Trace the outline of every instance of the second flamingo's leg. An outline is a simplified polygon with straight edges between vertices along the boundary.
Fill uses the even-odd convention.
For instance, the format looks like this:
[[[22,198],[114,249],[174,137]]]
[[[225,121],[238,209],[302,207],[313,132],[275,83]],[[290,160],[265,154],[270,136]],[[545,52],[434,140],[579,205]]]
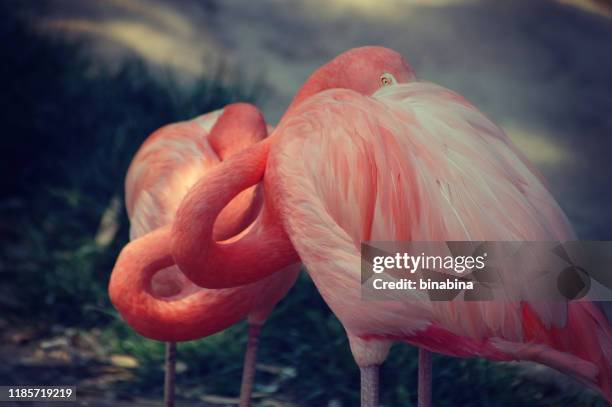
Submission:
[[[379,407],[379,365],[372,365],[360,367],[361,385],[361,407]]]
[[[380,365],[384,362],[388,355],[392,343],[388,341],[374,340],[363,339],[357,335],[348,332],[348,336],[349,342],[353,356],[360,369],[361,383],[361,407],[379,407],[379,373]]]
[[[248,331],[248,340],[245,354],[241,386],[240,395],[240,407],[250,407],[251,401],[252,389],[255,375],[257,352],[261,329],[261,325],[257,324],[249,324]]]
[[[165,349],[165,363],[164,394],[164,407],[174,407],[175,393],[175,386],[176,364],[176,343],[172,342],[167,342]]]
[[[418,384],[418,407],[431,407],[431,397],[432,375],[432,356],[431,351],[421,348],[419,350]]]

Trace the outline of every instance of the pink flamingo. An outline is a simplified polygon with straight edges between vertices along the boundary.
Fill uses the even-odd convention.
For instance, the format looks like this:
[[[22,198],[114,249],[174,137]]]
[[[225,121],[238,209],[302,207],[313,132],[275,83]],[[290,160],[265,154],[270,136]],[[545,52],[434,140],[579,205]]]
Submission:
[[[405,342],[422,347],[418,405],[430,405],[430,350],[459,357],[482,357],[494,360],[528,360],[542,363],[569,374],[602,392],[608,400],[612,400],[612,327],[594,303],[584,302],[534,304],[526,299],[514,302],[437,302],[361,301],[359,244],[363,241],[538,240],[574,240],[574,234],[561,209],[543,184],[542,177],[499,128],[462,97],[440,86],[417,81],[407,62],[395,51],[379,47],[362,47],[345,52],[315,72],[297,94],[272,136],[214,169],[191,190],[178,209],[172,237],[172,254],[186,276],[200,286],[219,288],[254,282],[300,257],[324,299],[345,327],[352,351],[362,375],[362,406],[375,406],[378,402],[378,369],[393,342]],[[216,217],[232,196],[264,179],[264,207],[254,223],[232,241],[220,245],[210,238]],[[195,218],[202,220],[195,228],[190,220]],[[247,270],[245,264],[259,264]]]
[[[202,338],[220,331],[248,316],[249,336],[245,357],[240,400],[240,406],[248,406],[255,372],[255,361],[260,328],[277,302],[285,295],[297,277],[299,266],[290,265],[283,272],[250,285],[224,290],[208,290],[196,286],[184,277],[169,255],[169,231],[182,198],[193,184],[209,170],[224,160],[267,136],[267,128],[262,116],[254,106],[247,104],[234,104],[192,120],[166,126],[153,133],[144,143],[132,161],[126,180],[126,205],[131,224],[131,242],[121,252],[110,279],[109,291],[111,300],[126,322],[143,336],[167,342],[165,392],[166,405],[172,405],[174,397],[175,342]],[[257,186],[243,192],[224,210],[214,228],[214,237],[219,240],[224,240],[238,233],[254,220],[262,204],[261,187]]]

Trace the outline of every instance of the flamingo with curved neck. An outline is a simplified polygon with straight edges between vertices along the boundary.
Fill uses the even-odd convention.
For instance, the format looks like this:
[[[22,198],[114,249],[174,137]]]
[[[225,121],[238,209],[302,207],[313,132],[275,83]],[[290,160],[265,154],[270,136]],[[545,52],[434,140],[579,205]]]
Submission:
[[[275,206],[275,198],[269,195],[264,199],[263,210],[253,224],[241,234],[224,242],[218,242],[212,234],[216,219],[226,205],[242,191],[262,181],[266,170],[268,152],[278,133],[274,131],[270,137],[233,157],[214,169],[188,192],[177,212],[172,235],[172,251],[175,261],[190,280],[201,286],[211,288],[228,288],[256,281],[297,260],[297,255],[277,216],[278,210]],[[405,83],[415,79],[414,73],[405,60],[398,53],[379,47],[362,47],[344,53],[313,73],[297,93],[282,119],[281,124],[302,103],[318,93],[337,88],[351,89],[365,96],[371,95],[379,89],[383,80]],[[368,65],[360,63],[364,53],[368,55]],[[195,226],[191,219],[200,219]],[[386,72],[390,78],[380,76]]]
[[[248,316],[249,334],[241,390],[241,406],[248,406],[255,369],[255,357],[260,329],[274,306],[286,293],[296,279],[299,266],[289,265],[284,272],[245,286],[221,290],[209,290],[198,287],[185,278],[170,255],[170,233],[177,209],[183,197],[197,180],[224,161],[267,136],[267,128],[262,116],[254,106],[246,104],[227,105],[223,110],[204,115],[192,120],[163,127],[147,139],[132,161],[126,180],[126,205],[131,224],[131,242],[122,250],[111,275],[109,290],[111,300],[126,322],[143,336],[168,342],[167,349],[166,395],[167,405],[172,404],[175,342],[202,338],[220,331]],[[261,186],[254,186],[239,194],[219,215],[212,232],[216,239],[227,239],[239,233],[255,219],[262,205]]]
[[[426,349],[459,357],[482,357],[494,360],[528,360],[549,365],[600,391],[608,400],[612,402],[612,326],[596,304],[585,302],[532,302],[538,295],[525,286],[523,297],[514,301],[463,302],[459,301],[362,301],[359,246],[362,241],[573,240],[575,235],[564,214],[543,183],[543,178],[497,126],[459,95],[439,86],[414,80],[413,72],[399,53],[380,47],[363,47],[346,52],[318,70],[304,85],[270,138],[233,157],[198,183],[181,204],[172,232],[172,255],[190,280],[205,287],[227,287],[259,280],[300,256],[318,290],[345,327],[353,354],[362,373],[362,407],[378,405],[378,367],[384,360],[393,342],[406,342]],[[264,209],[249,229],[228,242],[215,242],[210,235],[217,215],[235,195],[264,179]],[[421,369],[419,406],[430,405],[429,368]],[[206,186],[221,181],[227,186],[216,196],[205,195]],[[259,267],[245,272],[240,265],[261,262]],[[419,359],[426,365],[431,362],[425,350]],[[194,226],[189,221],[195,213],[202,222]]]

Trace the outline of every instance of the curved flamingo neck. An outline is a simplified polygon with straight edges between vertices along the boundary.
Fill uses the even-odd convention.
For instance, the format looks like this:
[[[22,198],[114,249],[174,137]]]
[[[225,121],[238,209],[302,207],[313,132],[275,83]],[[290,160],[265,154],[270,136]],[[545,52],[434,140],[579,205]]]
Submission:
[[[175,342],[198,339],[210,335],[228,327],[237,322],[251,311],[252,299],[256,293],[248,290],[220,293],[212,297],[204,290],[194,292],[186,286],[186,292],[162,296],[152,288],[152,280],[156,273],[175,264],[170,252],[170,239],[171,226],[167,225],[147,234],[129,243],[121,252],[113,269],[109,284],[109,294],[111,301],[127,323],[139,333],[146,337],[158,340]],[[242,301],[236,301],[236,296],[240,297]]]
[[[267,127],[263,116],[255,106],[245,103],[237,103],[226,106],[223,112],[211,130],[208,140],[213,149],[222,160],[225,160],[246,148],[264,139],[267,135]]]
[[[324,73],[315,72],[295,95],[285,114],[285,116],[288,114],[298,106],[305,100],[310,97],[329,88],[328,82],[324,76]]]
[[[341,85],[338,81],[339,75],[338,74],[339,68],[336,60],[333,60],[315,71],[298,91],[283,116],[283,118],[288,115],[305,100],[316,94],[331,88],[341,87]],[[335,83],[330,80],[330,78],[335,78]]]
[[[277,216],[266,202],[255,222],[240,234],[224,242],[215,242],[212,233],[215,222],[222,209],[240,192],[260,182],[263,178],[271,142],[269,138],[238,154],[231,157],[210,171],[192,188],[179,207],[172,231],[172,253],[176,263],[184,274],[197,285],[208,288],[227,288],[254,282],[268,276],[274,272],[297,261],[298,257]]]
[[[155,315],[153,319],[160,321],[165,318],[164,314],[165,302],[152,294],[151,281],[155,273],[174,264],[169,248],[169,234],[170,230],[168,226],[159,229],[129,243],[121,252],[113,269],[109,283],[109,294],[111,301],[122,314],[125,320],[139,332],[147,332],[149,337],[153,337],[148,331],[150,327],[142,326],[142,311]]]

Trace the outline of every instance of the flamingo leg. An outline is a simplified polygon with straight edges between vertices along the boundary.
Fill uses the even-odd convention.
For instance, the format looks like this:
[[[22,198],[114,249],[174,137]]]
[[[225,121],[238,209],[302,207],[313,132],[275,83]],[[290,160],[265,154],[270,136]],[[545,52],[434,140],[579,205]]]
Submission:
[[[379,407],[379,365],[372,365],[360,367],[361,381],[361,407]]]
[[[418,384],[418,407],[431,407],[431,395],[432,373],[432,355],[430,351],[420,347],[419,352]]]
[[[175,395],[175,386],[176,364],[176,343],[172,342],[167,342],[165,349],[165,363],[164,394],[164,407],[174,407]]]
[[[261,329],[261,325],[255,324],[249,324],[248,331],[248,339],[244,362],[240,395],[240,407],[251,407],[251,397],[256,368],[256,359]]]

